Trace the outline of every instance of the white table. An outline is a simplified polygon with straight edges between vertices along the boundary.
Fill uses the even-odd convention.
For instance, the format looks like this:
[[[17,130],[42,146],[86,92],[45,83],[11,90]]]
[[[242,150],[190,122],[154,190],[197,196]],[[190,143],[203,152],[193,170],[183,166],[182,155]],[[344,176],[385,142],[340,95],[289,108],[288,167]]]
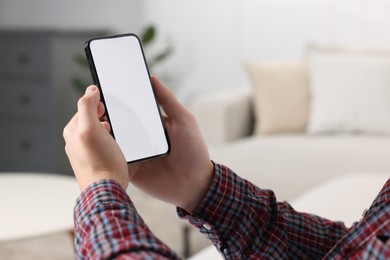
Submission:
[[[54,174],[22,173],[0,173],[0,241],[17,239],[47,234],[54,232],[64,231],[73,229],[73,208],[77,197],[80,193],[79,187],[74,177],[62,175]]]

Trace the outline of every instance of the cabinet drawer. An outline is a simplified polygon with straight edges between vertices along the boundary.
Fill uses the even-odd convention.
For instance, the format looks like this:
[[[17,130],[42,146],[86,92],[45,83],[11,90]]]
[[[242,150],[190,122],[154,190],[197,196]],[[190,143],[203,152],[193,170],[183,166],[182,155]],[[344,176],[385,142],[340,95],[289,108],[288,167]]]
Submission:
[[[44,82],[33,82],[19,83],[3,81],[0,81],[0,114],[9,116],[13,115],[18,116],[22,116],[45,117],[50,115],[53,99],[49,88],[47,87],[48,83]]]
[[[30,42],[32,43],[24,42],[11,42],[7,41],[6,43],[0,43],[0,75],[8,77],[18,77],[22,76],[26,77],[48,77],[49,65],[49,45],[45,42]]]
[[[49,126],[44,124],[28,124],[13,122],[6,122],[2,121],[0,127],[0,164],[15,163],[22,165],[53,165],[55,162],[54,151],[52,151],[52,138],[53,134]]]

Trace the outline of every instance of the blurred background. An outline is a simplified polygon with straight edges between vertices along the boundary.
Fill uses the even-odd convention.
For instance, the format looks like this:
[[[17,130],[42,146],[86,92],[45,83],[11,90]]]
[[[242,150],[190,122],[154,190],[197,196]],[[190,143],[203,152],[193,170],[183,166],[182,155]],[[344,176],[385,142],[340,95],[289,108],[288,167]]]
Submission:
[[[89,71],[79,65],[74,57],[77,53],[83,57],[83,41],[95,35],[101,35],[133,32],[140,34],[149,26],[153,25],[157,32],[152,45],[145,51],[147,56],[171,47],[171,53],[154,67],[152,72],[160,76],[184,104],[189,104],[192,98],[216,89],[227,89],[250,85],[249,78],[243,66],[243,62],[265,60],[295,60],[303,58],[308,44],[315,43],[338,45],[384,46],[390,43],[390,14],[390,4],[383,0],[296,0],[290,1],[242,0],[186,1],[172,0],[159,2],[146,0],[116,1],[108,3],[88,0],[82,2],[73,0],[63,2],[44,0],[31,1],[15,0],[1,0],[0,5],[0,29],[8,32],[23,31],[32,34],[45,31],[53,34],[40,37],[47,37],[47,41],[62,37],[69,40],[67,47],[51,43],[38,55],[43,55],[57,65],[41,69],[45,76],[52,78],[50,84],[61,81],[60,86],[48,86],[57,89],[52,94],[60,98],[52,103],[62,113],[56,115],[60,130],[74,111],[77,92],[73,95],[72,88],[74,78],[82,75],[82,82],[89,83]],[[23,50],[23,46],[17,49],[14,59],[22,59],[30,49]],[[18,93],[19,102],[33,102],[32,97],[25,93]],[[26,150],[34,148],[30,140],[24,140],[20,145]],[[29,40],[19,39],[25,46],[29,44]],[[61,171],[70,170],[62,162]],[[3,46],[3,52],[12,44]],[[9,35],[1,39],[5,43]],[[19,75],[17,69],[11,73]],[[12,72],[2,71],[3,75]],[[13,81],[6,84],[17,84]],[[60,66],[67,66],[65,70]],[[6,57],[1,57],[4,62]],[[56,169],[52,167],[46,170]]]
[[[251,80],[244,65],[248,62],[271,61],[294,61],[306,59],[308,45],[317,43],[334,46],[352,46],[362,48],[390,47],[390,2],[383,0],[221,0],[170,0],[160,1],[142,0],[84,1],[22,0],[0,0],[0,172],[21,172],[58,173],[64,175],[73,175],[63,149],[62,130],[75,111],[77,99],[81,95],[80,86],[91,83],[90,75],[82,61],[84,42],[94,36],[117,34],[132,32],[141,35],[149,33],[154,34],[145,46],[145,54],[150,62],[157,57],[157,62],[153,63],[152,73],[158,75],[172,89],[183,104],[189,107],[197,98],[216,92],[223,93],[237,88],[251,90]],[[170,245],[177,245],[176,249],[188,255],[188,248],[184,249],[187,228],[180,228]],[[208,243],[200,242],[200,246],[191,246],[197,250]]]
[[[170,0],[161,2],[149,1],[123,1],[117,0],[109,4],[89,0],[80,2],[71,0],[65,3],[55,1],[41,0],[31,2],[19,0],[1,0],[0,23],[2,29],[34,29],[104,31],[111,33],[141,32],[144,27],[153,23],[159,31],[158,41],[162,44],[173,44],[174,54],[164,67],[182,75],[176,86],[184,98],[211,88],[227,88],[247,83],[247,78],[240,63],[245,60],[272,59],[292,59],[301,58],[308,42],[316,42],[338,44],[387,45],[390,40],[388,24],[390,19],[390,4],[383,0],[295,0],[286,2],[282,0],[270,1],[263,0],[189,1]]]

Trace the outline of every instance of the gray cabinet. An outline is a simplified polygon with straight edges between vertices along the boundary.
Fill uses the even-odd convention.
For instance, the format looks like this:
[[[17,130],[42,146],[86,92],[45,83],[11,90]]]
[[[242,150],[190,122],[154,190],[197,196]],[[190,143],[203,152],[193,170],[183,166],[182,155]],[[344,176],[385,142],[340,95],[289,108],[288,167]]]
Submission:
[[[72,85],[72,79],[79,76],[90,82],[90,76],[88,71],[76,64],[74,57],[78,54],[84,55],[83,51],[84,43],[87,39],[102,34],[101,32],[65,32],[43,31],[0,31],[0,171],[54,172],[53,173],[71,174],[71,169],[64,151],[64,142],[62,136],[63,128],[76,111],[77,100],[80,94],[75,91]]]

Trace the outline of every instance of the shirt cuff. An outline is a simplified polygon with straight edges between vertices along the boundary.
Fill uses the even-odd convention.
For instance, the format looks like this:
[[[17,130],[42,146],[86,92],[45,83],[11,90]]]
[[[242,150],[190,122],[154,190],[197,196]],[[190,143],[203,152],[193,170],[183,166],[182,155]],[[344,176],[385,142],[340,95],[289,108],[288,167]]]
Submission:
[[[76,200],[76,204],[74,210],[74,218],[75,224],[80,223],[81,219],[85,216],[94,213],[91,211],[99,210],[99,205],[102,205],[106,203],[113,203],[118,202],[122,205],[129,205],[130,207],[134,207],[133,203],[126,192],[119,183],[111,179],[104,179],[95,182],[88,186],[80,195]]]
[[[181,208],[177,208],[177,213],[180,218],[188,220],[191,224],[199,229],[201,233],[204,233],[222,253],[224,247],[223,242],[227,240],[232,232],[233,224],[239,217],[239,213],[243,203],[242,197],[243,195],[243,185],[244,181],[231,170],[227,167],[218,164],[214,164],[214,170],[215,174],[208,192],[192,214],[189,213]]]

